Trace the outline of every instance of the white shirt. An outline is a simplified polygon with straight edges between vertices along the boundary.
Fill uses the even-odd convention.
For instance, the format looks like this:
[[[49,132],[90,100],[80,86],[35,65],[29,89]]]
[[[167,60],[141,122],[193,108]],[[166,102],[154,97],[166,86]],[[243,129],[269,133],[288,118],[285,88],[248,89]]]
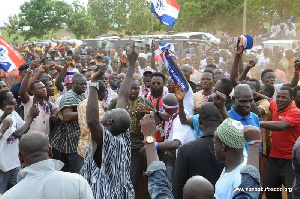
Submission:
[[[260,57],[258,60],[258,65],[260,69],[261,73],[264,69],[265,70],[266,67],[270,61],[270,58]]]
[[[13,133],[24,124],[24,122],[17,112],[13,111],[10,115],[7,116],[7,118],[11,118],[13,122],[13,123],[5,132],[3,136],[0,141],[0,170],[4,172],[10,171],[11,170],[20,166],[20,163],[18,155],[19,151],[19,139],[12,136]],[[0,117],[2,116],[4,112],[0,109]],[[0,128],[3,127],[1,123]]]
[[[184,109],[190,114],[193,115],[194,103],[194,99],[193,92],[191,86],[189,86],[189,90],[188,90],[186,94],[185,92],[185,96],[183,100]]]
[[[91,189],[87,181],[83,177],[78,174],[60,171],[64,164],[60,161],[52,159],[48,159],[31,165],[21,170],[18,175],[18,183],[4,194],[0,199],[20,199],[18,198],[27,199],[52,199],[56,198],[63,199],[93,199],[93,194]]]
[[[189,125],[185,125],[181,124],[180,120],[179,115],[173,120],[172,126],[168,139],[165,139],[165,141],[171,141],[176,140],[176,139],[180,141],[182,145],[188,142],[192,141],[196,139],[196,136],[194,131]],[[167,132],[168,122],[165,122],[165,129],[164,127],[165,133]],[[176,153],[177,155],[177,151],[176,149]]]
[[[225,173],[225,167],[223,170],[220,176],[220,177],[216,183],[215,188],[215,195],[214,195],[216,199],[232,199],[232,198],[234,194],[234,188],[238,188],[241,183],[241,177],[242,179],[240,172],[241,168],[245,166],[246,164],[245,160],[244,162],[237,167],[235,169],[228,173]]]
[[[31,124],[29,131],[37,131],[42,132],[48,135],[50,134],[50,118],[51,112],[49,109],[46,113],[41,106],[42,105],[38,105],[39,111],[39,115],[35,118]],[[33,96],[29,96],[29,100],[26,104],[22,103],[24,107],[24,119],[26,120],[28,116],[29,112],[30,109],[33,104]],[[57,110],[58,112],[58,109],[55,104],[54,104],[50,102],[52,106],[52,110]]]

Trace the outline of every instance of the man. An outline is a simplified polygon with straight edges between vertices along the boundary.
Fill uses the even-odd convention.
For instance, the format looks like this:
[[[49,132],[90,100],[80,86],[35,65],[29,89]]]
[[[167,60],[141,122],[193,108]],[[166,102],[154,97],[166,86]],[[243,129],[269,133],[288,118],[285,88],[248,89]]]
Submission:
[[[12,93],[8,90],[4,90],[0,92],[0,121],[1,125],[0,134],[0,187],[0,193],[4,193],[8,188],[14,186],[17,182],[17,175],[20,169],[20,162],[18,157],[19,149],[18,151],[19,138],[29,130],[30,125],[35,117],[36,117],[39,111],[35,105],[31,107],[29,116],[25,123],[15,110],[16,101]]]
[[[73,199],[91,199],[93,198],[91,189],[85,179],[81,176],[77,174],[66,173],[59,171],[63,166],[62,162],[52,159],[52,154],[51,147],[49,147],[49,138],[44,133],[36,132],[29,132],[20,138],[19,149],[19,158],[21,163],[24,167],[18,174],[19,183],[5,193],[1,198],[4,199],[11,199],[24,198],[22,199],[41,198],[47,199],[54,198],[58,198]]]
[[[228,111],[230,110],[233,104],[233,101],[230,96],[231,92],[232,92],[233,86],[232,82],[228,79],[227,78],[223,78],[219,80],[218,80],[214,86],[214,94],[217,90],[218,91],[224,94],[226,97],[225,104],[227,112]]]
[[[196,91],[196,83],[190,80],[192,79],[190,79],[192,72],[192,67],[190,65],[186,64],[184,64],[181,68],[182,72],[186,79],[188,83],[191,87],[194,94]]]
[[[270,61],[271,51],[268,47],[265,47],[263,50],[263,56],[258,59],[258,63],[257,65],[261,72],[266,69],[267,66]]]
[[[126,108],[130,91],[135,65],[138,56],[133,45],[133,51],[128,55],[129,67],[123,83],[120,89],[117,100],[116,109],[107,112],[104,116],[100,123],[99,118],[94,116],[99,114],[98,100],[96,90],[94,84],[101,75],[100,70],[93,75],[91,81],[91,86],[87,106],[87,120],[88,126],[91,132],[92,138],[90,146],[85,158],[85,163],[81,171],[82,175],[87,179],[93,191],[94,197],[95,199],[110,198],[120,198],[129,199],[134,198],[134,190],[130,178],[130,160],[131,156],[130,139],[129,127],[130,125],[130,116],[128,112],[124,110]]]
[[[174,93],[168,93],[163,99],[162,103],[166,112],[169,116],[169,120],[165,124],[164,128],[165,132],[165,141],[163,142],[158,142],[156,143],[157,147],[157,149],[166,150],[167,150],[166,164],[167,166],[167,175],[170,182],[172,182],[173,175],[174,173],[175,161],[177,154],[177,149],[182,145],[190,141],[192,141],[196,139],[196,138],[195,134],[193,130],[189,125],[182,125],[178,116],[178,101]]]
[[[213,71],[215,79],[215,81],[217,81],[225,77],[222,69],[216,68],[218,69],[216,69]]]
[[[225,71],[227,66],[225,62],[221,61],[220,60],[220,53],[219,51],[215,51],[213,54],[213,58],[214,64],[218,67],[216,68],[223,70],[221,71]]]
[[[202,136],[196,140],[188,143],[179,147],[178,152],[175,168],[173,183],[173,190],[174,198],[183,198],[183,190],[184,186],[189,178],[196,175],[200,175],[204,177],[214,186],[218,179],[221,173],[221,168],[215,157],[214,150],[214,146],[213,139],[214,133],[220,123],[220,115],[219,111],[212,102],[204,103],[200,108],[199,113],[199,125],[202,125]]]
[[[145,113],[141,107],[146,106],[153,110],[153,106],[150,100],[144,98],[139,96],[140,90],[139,82],[137,80],[133,80],[130,92],[128,101],[128,105],[126,109],[129,114],[130,114],[131,122],[129,129],[130,130],[131,152],[131,164],[130,177],[134,187],[136,195],[136,198],[140,197],[145,194],[142,190],[148,189],[144,186],[143,179],[143,170],[145,170],[144,166],[146,161],[143,155],[140,151],[144,147],[143,140],[142,132],[141,131],[140,120],[144,117]],[[112,100],[110,105],[107,111],[115,109],[117,102],[116,98]]]
[[[109,87],[112,91],[117,92],[118,86],[118,81],[117,77],[118,79],[118,74],[114,72],[112,73],[108,76],[109,86]]]
[[[295,182],[293,186],[292,193],[292,198],[299,198],[300,196],[300,191],[299,187],[300,181],[299,177],[300,165],[300,149],[299,151],[300,144],[300,138],[298,138],[293,148],[292,155],[292,164],[294,172],[295,178]]]
[[[58,110],[55,104],[51,102],[47,102],[45,99],[47,98],[47,91],[45,86],[41,81],[37,80],[32,82],[29,87],[29,81],[32,71],[29,69],[27,69],[26,73],[22,82],[20,90],[20,96],[22,104],[24,107],[24,116],[25,120],[27,119],[31,106],[37,106],[39,110],[39,114],[31,124],[30,129],[30,131],[39,131],[44,133],[48,135],[50,134],[50,119],[52,122],[56,122],[57,114]],[[27,91],[28,87],[33,95],[34,96],[29,96],[28,92]]]
[[[80,170],[83,164],[82,158],[78,155],[77,150],[78,143],[80,132],[80,128],[78,122],[78,116],[77,107],[79,103],[85,99],[85,94],[86,86],[87,82],[85,78],[82,74],[75,74],[73,77],[73,82],[72,89],[65,94],[63,96],[60,102],[59,113],[63,122],[61,125],[61,130],[59,134],[58,132],[51,142],[52,146],[61,153],[61,159],[65,165],[62,171],[67,171],[73,173],[79,173]]]
[[[212,96],[213,92],[213,86],[215,82],[214,81],[214,75],[212,71],[206,70],[205,70],[202,75],[201,78],[201,84],[202,90],[194,94],[194,108],[198,108],[202,106],[204,103],[208,102],[209,98]]]
[[[147,98],[147,97],[151,91],[151,76],[153,72],[153,70],[151,69],[145,69],[143,75],[143,84],[140,89],[141,91],[140,95],[146,98]]]
[[[87,100],[89,99],[85,99],[78,104],[78,121],[80,129],[80,135],[78,143],[77,152],[84,160],[91,138],[91,134],[89,129],[88,128],[86,116],[86,110]],[[97,83],[98,104],[99,108],[99,118],[102,119],[105,113],[105,111],[101,101],[105,98],[106,94],[106,88],[103,82],[98,80]]]
[[[300,89],[300,86],[295,86],[297,87],[294,87],[293,91],[294,95],[293,98],[294,96],[294,101],[297,108],[300,109],[300,91],[299,93]]]
[[[293,90],[289,87],[283,86],[285,87],[281,87],[276,96],[276,101],[270,101],[270,109],[272,116],[272,121],[261,121],[261,127],[267,129],[272,130],[272,143],[266,170],[266,174],[265,178],[266,182],[265,186],[272,188],[281,187],[283,183],[286,188],[290,188],[293,186],[294,176],[292,165],[292,149],[296,141],[300,135],[300,126],[298,120],[300,116],[300,110],[292,104],[293,94]],[[267,190],[266,193],[267,198],[281,198],[281,192],[272,192]],[[292,198],[292,194],[289,192],[287,197]]]

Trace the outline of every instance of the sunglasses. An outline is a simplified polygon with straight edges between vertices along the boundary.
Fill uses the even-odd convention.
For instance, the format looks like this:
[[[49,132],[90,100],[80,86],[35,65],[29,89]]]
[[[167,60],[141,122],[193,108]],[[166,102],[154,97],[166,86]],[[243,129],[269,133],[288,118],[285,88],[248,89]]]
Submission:
[[[158,86],[161,85],[161,82],[151,82],[152,85],[156,85],[157,83]]]

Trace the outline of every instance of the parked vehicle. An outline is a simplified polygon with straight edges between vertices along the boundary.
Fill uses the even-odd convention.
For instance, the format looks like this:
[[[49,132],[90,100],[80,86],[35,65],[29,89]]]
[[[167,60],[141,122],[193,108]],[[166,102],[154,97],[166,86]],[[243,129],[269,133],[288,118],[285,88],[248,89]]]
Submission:
[[[201,32],[187,32],[183,33],[179,33],[171,35],[170,34],[170,38],[180,39],[184,38],[193,39],[197,39],[209,42],[209,43],[213,42],[217,44],[221,43],[220,42],[220,39],[209,33]]]

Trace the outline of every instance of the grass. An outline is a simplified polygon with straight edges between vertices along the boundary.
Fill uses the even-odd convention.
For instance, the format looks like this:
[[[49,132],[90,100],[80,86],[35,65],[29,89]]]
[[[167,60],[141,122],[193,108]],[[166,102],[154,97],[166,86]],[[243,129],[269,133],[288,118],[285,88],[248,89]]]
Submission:
[[[8,34],[6,30],[6,29],[1,28],[0,30],[1,34],[2,37],[7,41],[11,43],[13,40],[13,38],[17,37],[17,40],[19,44],[22,44],[24,41],[24,37],[19,33],[18,35],[14,34],[9,37],[8,38]],[[60,29],[59,31],[54,33],[53,35],[55,39],[61,39],[59,38],[65,35],[67,35],[69,36],[73,39],[75,39],[75,35],[74,34],[69,32],[65,29]],[[39,39],[35,37],[30,38],[29,41],[31,41],[43,39],[51,39],[52,37],[52,33],[51,31],[46,35],[44,35],[44,37]]]

